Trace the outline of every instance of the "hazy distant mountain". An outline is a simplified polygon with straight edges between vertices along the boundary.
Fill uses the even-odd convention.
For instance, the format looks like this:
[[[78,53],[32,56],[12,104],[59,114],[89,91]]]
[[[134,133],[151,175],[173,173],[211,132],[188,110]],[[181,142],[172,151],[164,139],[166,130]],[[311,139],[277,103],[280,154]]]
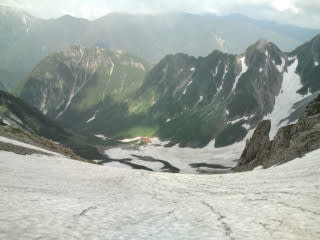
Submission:
[[[12,89],[16,84],[19,81],[23,78],[24,74],[23,69],[21,69],[22,64],[19,64],[19,59],[22,58],[26,61],[28,52],[20,51],[20,52],[11,50],[14,44],[27,36],[29,31],[38,20],[27,13],[17,9],[5,7],[0,7],[0,49],[1,53],[0,60],[0,85],[4,86],[0,89]],[[13,65],[9,68],[10,62],[13,62]]]
[[[66,16],[57,19],[47,20],[36,19],[24,12],[10,8],[0,7],[0,49],[2,53],[0,57],[1,68],[9,72],[21,72],[28,73],[44,57],[58,50],[65,49],[71,45],[78,44],[88,47],[98,47],[125,50],[136,56],[141,57],[151,62],[156,63],[166,55],[181,52],[195,56],[205,56],[210,48],[232,53],[242,53],[249,44],[263,38],[273,42],[282,49],[290,51],[314,34],[314,30],[285,26],[274,23],[267,24],[246,18],[224,17],[208,14],[196,15],[181,13],[157,15],[134,15],[114,13],[93,21]],[[282,29],[291,29],[283,32]]]
[[[258,122],[267,116],[273,119],[273,131],[285,123],[296,120],[300,115],[306,103],[312,99],[312,94],[320,90],[318,77],[320,73],[319,58],[320,34],[312,40],[289,53],[284,53],[274,44],[265,40],[260,40],[248,47],[244,54],[238,55],[229,54],[216,50],[206,57],[192,57],[185,54],[167,55],[148,73],[148,63],[120,52],[107,51],[99,48],[88,49],[74,47],[47,57],[38,64],[20,90],[19,95],[26,101],[36,107],[51,118],[57,120],[66,127],[91,135],[99,135],[115,137],[154,135],[191,146],[202,146],[214,138],[217,147],[231,144],[244,138],[249,130],[254,128]]]
[[[312,38],[316,35],[320,33],[320,29],[312,29],[294,26],[293,25],[281,24],[275,23],[277,22],[259,20],[253,19],[243,15],[239,14],[234,14],[226,17],[227,19],[237,21],[246,22],[257,25],[263,28],[268,29],[274,32],[288,36],[292,38],[303,42],[307,41]],[[283,50],[288,50],[285,48],[283,48]]]
[[[25,12],[18,9],[6,7],[0,7],[0,46],[1,50],[11,47],[16,41],[20,40],[27,35],[30,29],[37,21],[37,19]]]

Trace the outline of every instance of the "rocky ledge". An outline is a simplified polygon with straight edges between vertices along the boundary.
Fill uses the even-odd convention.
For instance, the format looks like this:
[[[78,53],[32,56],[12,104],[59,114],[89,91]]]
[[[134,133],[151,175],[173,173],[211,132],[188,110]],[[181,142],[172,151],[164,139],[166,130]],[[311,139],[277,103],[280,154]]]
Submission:
[[[234,168],[235,171],[244,171],[251,170],[258,166],[262,166],[265,168],[292,160],[316,149],[320,148],[320,95],[305,108],[304,113],[296,124],[293,124],[280,128],[273,140],[269,140],[269,135],[271,124],[270,120],[265,120],[259,123],[251,139],[247,141],[246,146],[242,154],[237,167]]]

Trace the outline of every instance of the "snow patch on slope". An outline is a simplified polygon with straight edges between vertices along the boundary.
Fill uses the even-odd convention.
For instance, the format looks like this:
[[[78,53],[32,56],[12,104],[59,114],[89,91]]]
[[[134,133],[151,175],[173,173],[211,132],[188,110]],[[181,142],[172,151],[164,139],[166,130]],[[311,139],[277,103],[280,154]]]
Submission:
[[[227,62],[224,69],[223,77],[222,75],[222,80],[224,80],[226,75],[228,72],[228,66],[229,66]]]
[[[277,68],[279,72],[283,72],[285,64],[285,59],[281,58],[281,65],[280,66],[275,64],[275,65]]]
[[[132,65],[138,69],[143,70],[141,71],[145,71],[145,68],[143,64],[139,62],[134,62],[131,58]]]
[[[135,137],[137,138],[125,139],[120,140],[120,142],[124,143],[128,143],[136,141],[141,140],[141,137]]]
[[[97,134],[95,135],[94,136],[103,140],[105,140],[110,139],[104,135],[100,134]]]
[[[244,120],[245,121],[249,120],[250,119],[256,115],[254,114],[253,114],[249,116],[244,116],[234,120],[226,122],[229,124],[234,124]]]
[[[48,111],[46,107],[47,106],[48,92],[48,88],[46,88],[42,93],[42,98],[40,106],[40,111],[45,115],[46,115]]]
[[[191,81],[193,80],[189,81],[185,88],[183,92],[183,94],[184,96],[187,92],[188,87],[192,84],[193,81]]]
[[[86,123],[89,123],[93,121],[94,119],[95,121],[96,115],[95,113],[91,118],[86,121]]]
[[[231,92],[232,92],[236,89],[239,79],[242,75],[243,74],[246,72],[247,72],[248,68],[246,64],[245,63],[245,57],[243,57],[240,59],[241,65],[241,71],[239,75],[235,78],[235,81],[232,88]]]
[[[26,31],[28,34],[29,30],[27,18],[27,16],[23,15],[22,17],[22,21],[26,28]]]
[[[217,94],[218,94],[222,91],[223,85],[223,83],[221,83],[221,84],[217,89]]]
[[[7,119],[0,118],[0,122],[1,121],[5,124],[9,126],[11,125],[11,121],[10,123]]]
[[[73,99],[77,94],[85,85],[87,83],[88,79],[89,76],[85,72],[82,76],[81,72],[78,67],[74,66],[76,65],[80,65],[82,63],[84,55],[84,51],[80,46],[78,52],[71,53],[71,55],[73,55],[77,54],[78,58],[76,63],[71,60],[70,60],[65,63],[68,67],[72,75],[73,79],[72,88],[71,88],[69,96],[66,98],[68,99],[66,104],[63,109],[56,117],[57,120],[69,107]],[[88,60],[86,65],[88,69],[89,64]],[[96,69],[95,67],[94,71],[94,73]],[[67,54],[67,52],[64,53]]]
[[[298,65],[298,58],[291,58],[295,61],[287,68],[287,72],[284,72],[283,76],[283,80],[281,88],[279,95],[275,99],[275,103],[273,111],[263,119],[271,119],[271,126],[270,137],[272,140],[279,128],[288,124],[288,121],[281,121],[288,117],[292,111],[292,106],[297,102],[310,95],[310,94],[303,96],[296,92],[302,87],[299,75],[295,72]]]

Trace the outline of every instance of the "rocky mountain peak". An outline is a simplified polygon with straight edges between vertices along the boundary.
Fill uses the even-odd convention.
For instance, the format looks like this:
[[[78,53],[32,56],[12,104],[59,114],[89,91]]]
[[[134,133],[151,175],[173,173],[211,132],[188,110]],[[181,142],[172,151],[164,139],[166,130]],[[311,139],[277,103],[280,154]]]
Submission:
[[[260,39],[254,44],[257,50],[265,51],[267,49],[269,42],[268,40],[264,39]]]
[[[278,46],[271,42],[264,39],[261,39],[256,42],[247,48],[246,52],[245,53],[245,59],[246,63],[250,66],[258,69],[267,67],[269,70],[278,68],[279,72],[283,72],[285,69],[284,67],[287,61],[287,57],[286,54],[281,51],[278,47]]]
[[[255,42],[255,43],[251,45],[247,48],[246,52],[251,51],[257,51],[259,52],[267,55],[266,51],[267,52],[269,52],[276,51],[281,52],[277,45],[272,42],[265,39],[259,39],[259,40]]]

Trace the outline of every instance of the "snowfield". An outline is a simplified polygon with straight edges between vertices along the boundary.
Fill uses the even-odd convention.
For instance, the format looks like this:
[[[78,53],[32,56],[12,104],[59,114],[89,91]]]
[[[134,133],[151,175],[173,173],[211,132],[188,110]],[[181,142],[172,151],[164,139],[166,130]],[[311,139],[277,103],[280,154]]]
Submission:
[[[131,159],[130,162],[136,164],[152,169],[154,171],[162,171],[163,164],[159,162],[154,162],[144,161],[140,158],[151,157],[154,161],[158,160],[163,161],[180,170],[180,173],[199,173],[199,170],[205,170],[209,171],[212,170],[216,171],[218,169],[202,167],[201,169],[192,167],[192,164],[198,164],[202,163],[207,164],[215,164],[227,167],[234,167],[245,146],[246,139],[250,138],[253,132],[250,130],[245,139],[240,142],[225,147],[215,148],[215,140],[211,141],[205,148],[189,148],[187,147],[183,148],[176,145],[169,147],[164,146],[169,142],[163,142],[156,138],[151,139],[151,143],[146,145],[132,148],[124,146],[114,147],[108,149],[104,151],[107,156],[113,159]],[[127,168],[127,165],[121,163],[116,166]],[[106,166],[114,163],[105,163]]]
[[[0,239],[126,239],[231,239],[235,240],[266,239],[299,239],[303,240],[320,239],[319,225],[320,221],[320,149],[304,157],[273,168],[243,173],[216,175],[199,175],[156,173],[139,170],[124,169],[95,165],[68,159],[59,156],[19,155],[8,152],[0,152]]]
[[[235,78],[235,81],[231,91],[233,92],[236,88],[238,83],[239,78],[246,72],[247,72],[248,68],[245,62],[245,57],[243,57],[240,59],[241,63],[241,71],[239,75]]]
[[[276,134],[278,129],[289,124],[289,121],[282,121],[287,118],[293,110],[292,108],[294,104],[311,95],[310,93],[304,95],[300,95],[297,91],[302,88],[300,76],[296,72],[296,70],[298,65],[298,61],[297,57],[293,57],[289,60],[295,60],[288,68],[286,73],[285,71],[283,75],[283,80],[281,88],[279,95],[275,99],[275,103],[273,111],[263,119],[270,119],[271,123],[270,138],[273,139]]]

